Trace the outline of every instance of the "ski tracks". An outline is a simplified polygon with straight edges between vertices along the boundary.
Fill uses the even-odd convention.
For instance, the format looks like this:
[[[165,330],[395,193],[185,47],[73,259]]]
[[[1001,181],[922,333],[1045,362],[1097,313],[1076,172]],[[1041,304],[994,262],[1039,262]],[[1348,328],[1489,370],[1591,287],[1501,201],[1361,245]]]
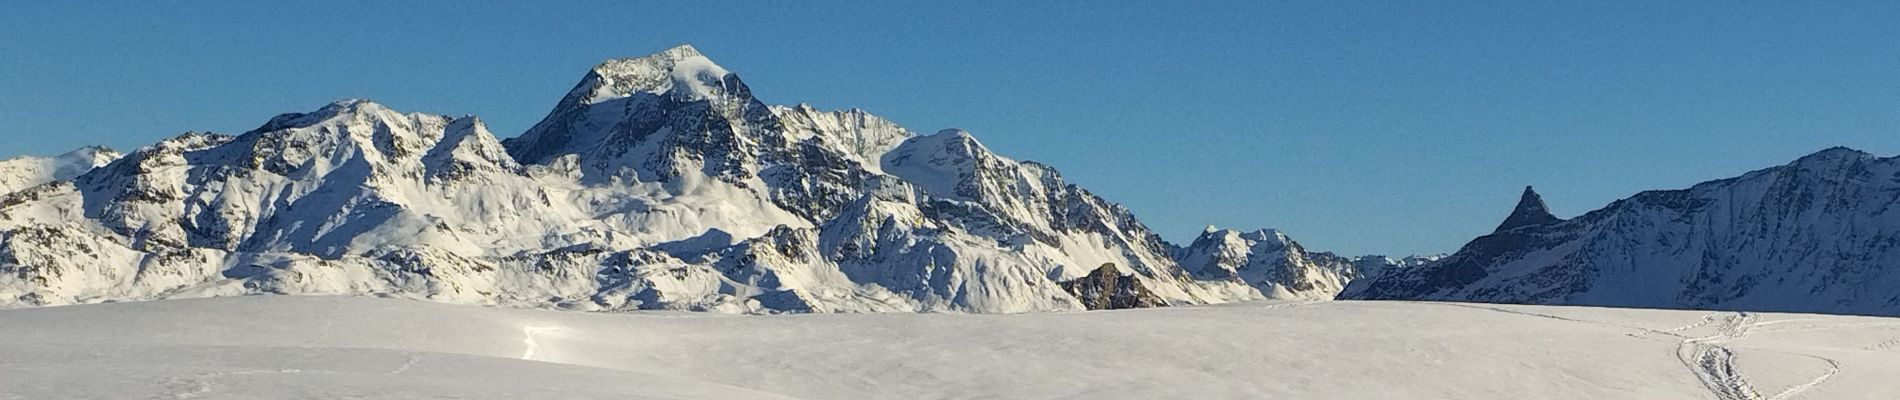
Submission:
[[[1264,310],[1284,308],[1302,307],[1316,305],[1331,302],[1327,300],[1300,300],[1296,301],[1275,304],[1271,304],[1257,307],[1258,310]]]
[[[1900,338],[1891,338],[1866,347],[1865,350],[1874,351],[1880,351],[1900,349]]]
[[[1753,328],[1791,322],[1790,320],[1758,322],[1755,314],[1740,312],[1730,316],[1718,318],[1716,314],[1705,316],[1702,321],[1669,331],[1675,332],[1684,331],[1708,325],[1719,319],[1715,334],[1710,336],[1684,339],[1677,349],[1677,356],[1686,368],[1690,369],[1710,392],[1719,400],[1784,400],[1791,399],[1826,382],[1840,372],[1840,365],[1836,360],[1809,354],[1794,354],[1815,359],[1829,365],[1825,372],[1806,382],[1792,386],[1771,396],[1764,397],[1744,375],[1738,370],[1734,350],[1725,344],[1744,338]]]
[[[175,377],[166,379],[166,386],[174,391],[154,398],[187,399],[197,398],[215,391],[213,381],[228,377],[263,374],[291,374],[304,372],[302,370],[285,368],[273,370],[255,370],[220,372],[205,373],[189,377]]]
[[[408,354],[404,362],[396,367],[383,373],[383,375],[396,375],[408,371],[421,362],[421,357],[416,354]]]
[[[1740,313],[1723,319],[1713,336],[1684,339],[1677,348],[1678,359],[1695,374],[1699,381],[1720,400],[1761,400],[1762,398],[1749,381],[1736,369],[1733,351],[1720,343],[1740,339],[1746,334],[1754,318],[1752,314]]]
[[[1673,330],[1658,330],[1642,327],[1618,324],[1607,322],[1578,319],[1554,315],[1515,310],[1499,307],[1493,307],[1469,304],[1449,303],[1429,303],[1439,305],[1475,309],[1510,314],[1572,322],[1607,326],[1638,331],[1637,333],[1626,333],[1627,336],[1639,338],[1649,334],[1660,334],[1678,337],[1684,337]],[[1679,329],[1690,329],[1690,326]]]

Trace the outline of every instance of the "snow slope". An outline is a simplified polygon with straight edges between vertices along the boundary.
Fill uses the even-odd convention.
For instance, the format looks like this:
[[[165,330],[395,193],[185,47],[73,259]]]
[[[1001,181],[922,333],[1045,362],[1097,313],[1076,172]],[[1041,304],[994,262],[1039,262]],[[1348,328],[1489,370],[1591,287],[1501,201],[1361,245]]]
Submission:
[[[896,314],[741,316],[663,312],[604,314],[473,307],[388,299],[322,296],[254,296],[0,310],[0,399],[87,398],[283,399],[322,398],[410,399],[419,398],[796,398],[821,399],[964,398],[1670,399],[1888,399],[1900,397],[1900,319],[1867,317],[1399,302],[1260,302],[1219,306],[1022,315]]]
[[[1528,189],[1518,207],[1494,233],[1476,239],[1444,260],[1353,283],[1342,297],[1352,299],[1398,299],[1669,308],[1900,315],[1900,157],[1880,157],[1848,148],[1833,148],[1811,154],[1787,164],[1677,190],[1647,191],[1569,220],[1552,217],[1536,194]]]
[[[0,196],[49,182],[71,179],[96,167],[104,165],[120,156],[118,152],[103,147],[89,146],[51,157],[20,156],[0,161]]]

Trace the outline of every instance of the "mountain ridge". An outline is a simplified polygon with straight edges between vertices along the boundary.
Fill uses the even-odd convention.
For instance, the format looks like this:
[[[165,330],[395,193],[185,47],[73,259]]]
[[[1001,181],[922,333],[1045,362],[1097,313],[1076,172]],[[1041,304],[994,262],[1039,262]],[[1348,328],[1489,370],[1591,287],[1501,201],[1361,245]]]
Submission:
[[[951,129],[923,136],[861,110],[819,111],[807,105],[767,106],[737,78],[688,45],[650,55],[609,60],[595,67],[530,131],[504,141],[488,131],[479,118],[403,113],[365,99],[341,99],[312,112],[282,114],[239,136],[187,132],[0,206],[0,272],[0,306],[271,293],[348,293],[420,298],[447,302],[588,310],[669,309],[731,312],[1033,312],[1092,308],[1074,289],[1083,278],[1112,283],[1119,305],[1189,305],[1277,298],[1330,298],[1360,265],[1332,254],[1274,252],[1272,268],[1329,270],[1273,272],[1274,276],[1330,276],[1324,285],[1197,277],[1179,266],[1174,249],[1121,206],[1065,181],[1054,168],[997,155],[966,131]],[[1368,269],[1396,260],[1364,258]]]
[[[1678,189],[1645,191],[1571,219],[1504,230],[1477,238],[1443,260],[1352,285],[1340,294],[1343,299],[1395,299],[1634,307],[1900,315],[1900,227],[1900,184],[1900,157],[1881,157],[1845,147],[1834,147],[1806,155],[1788,163]]]

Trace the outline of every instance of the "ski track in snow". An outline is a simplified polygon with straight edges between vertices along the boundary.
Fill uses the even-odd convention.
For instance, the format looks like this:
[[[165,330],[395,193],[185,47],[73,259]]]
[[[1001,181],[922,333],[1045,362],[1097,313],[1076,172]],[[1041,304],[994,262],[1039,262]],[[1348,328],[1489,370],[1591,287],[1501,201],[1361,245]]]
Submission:
[[[155,396],[155,398],[187,399],[198,398],[215,390],[212,381],[228,377],[264,374],[290,374],[304,372],[297,369],[280,369],[276,370],[253,370],[205,373],[189,377],[173,377],[165,380],[167,387],[178,388],[176,392],[169,393],[168,396]]]
[[[561,329],[557,327],[537,326],[524,326],[522,329],[525,348],[523,353],[519,358],[525,360],[533,360],[537,353],[540,347],[539,343],[536,337],[540,333],[557,331]]]
[[[1476,309],[1502,313],[1550,319],[1572,322],[1615,327],[1635,330],[1639,332],[1625,335],[1639,338],[1649,334],[1660,334],[1678,337],[1684,337],[1673,330],[1667,331],[1635,326],[1624,325],[1599,321],[1584,320],[1554,315],[1521,311],[1498,307],[1453,303],[1432,303],[1428,302],[1420,304],[1431,304]]]
[[[397,375],[412,369],[415,365],[419,364],[421,360],[420,356],[416,354],[407,354],[407,359],[401,364],[389,371],[383,373],[383,375]]]
[[[1807,382],[1789,388],[1768,399],[1773,400],[1782,400],[1794,398],[1794,396],[1818,386],[1835,376],[1840,372],[1840,363],[1834,360],[1818,356],[1806,355],[1807,356],[1824,362],[1828,364],[1828,371],[1821,375]]]
[[[1458,307],[1486,310],[1496,312],[1551,319],[1573,322],[1596,324],[1603,324],[1597,322],[1581,320],[1565,317],[1547,314],[1520,311],[1497,307],[1492,307],[1468,304],[1448,303],[1426,303]]]
[[[1662,330],[1579,319],[1549,314],[1522,311],[1499,307],[1451,303],[1428,303],[1449,306],[1484,310],[1524,316],[1639,330],[1627,336],[1639,338],[1654,334],[1683,338],[1676,351],[1679,359],[1718,400],[1786,400],[1791,399],[1826,382],[1840,372],[1840,363],[1835,360],[1811,354],[1786,353],[1815,359],[1828,365],[1827,370],[1809,381],[1789,387],[1772,396],[1764,397],[1738,369],[1734,349],[1723,344],[1743,339],[1757,328],[1809,321],[1813,319],[1789,319],[1758,322],[1755,314],[1740,312],[1723,318],[1724,313],[1711,313],[1690,324]],[[1780,330],[1764,329],[1758,333],[1789,332],[1812,330],[1891,325],[1887,324],[1850,324],[1835,326],[1807,326]],[[1709,326],[1718,322],[1716,333],[1706,337],[1687,337],[1683,332]],[[1882,350],[1900,347],[1900,337],[1867,347]]]
[[[1265,310],[1285,308],[1302,307],[1317,305],[1331,302],[1327,300],[1302,300],[1296,301],[1255,307],[1256,309]]]
[[[294,398],[608,398],[652,392],[652,398],[1339,398],[1343,399],[1462,398],[1801,400],[1828,398],[1895,398],[1881,375],[1892,369],[1888,353],[1860,350],[1900,336],[1885,319],[1815,315],[1409,302],[1288,302],[1170,309],[1004,316],[924,315],[839,315],[732,317],[667,312],[621,315],[455,306],[403,300],[314,296],[277,296],[95,305],[5,312],[0,336],[19,337],[0,349],[0,399],[83,398],[137,399]],[[1113,373],[1119,365],[1153,365],[1163,375],[1131,381]],[[1271,358],[1316,349],[1340,358],[1327,362]],[[333,322],[316,319],[340,309],[328,340],[303,348]],[[1050,346],[1048,338],[1079,331],[1078,346]],[[1228,332],[1285,329],[1262,337],[1220,336]],[[1496,393],[1446,392],[1479,387]],[[1314,368],[1304,375],[1273,372]],[[124,335],[128,327],[151,335]],[[1499,385],[1497,375],[1519,378]],[[1397,323],[1408,329],[1374,329]],[[1826,328],[1819,334],[1788,333]]]
[[[1699,328],[1712,323],[1723,315],[1720,313],[1711,313],[1704,316],[1696,322],[1690,324],[1668,329],[1656,331],[1647,331],[1643,333],[1631,335],[1638,338],[1650,333],[1657,333],[1668,334],[1679,337],[1684,337],[1678,333]]]
[[[1677,356],[1686,368],[1690,369],[1710,392],[1719,400],[1782,400],[1791,399],[1826,382],[1840,372],[1840,363],[1835,360],[1811,354],[1787,353],[1815,359],[1828,365],[1827,371],[1806,382],[1792,386],[1772,396],[1764,397],[1738,369],[1734,350],[1724,344],[1742,339],[1758,327],[1808,321],[1804,319],[1793,319],[1758,322],[1755,314],[1740,312],[1722,319],[1721,325],[1716,326],[1716,333],[1710,336],[1684,339],[1677,349]],[[1685,326],[1683,330],[1704,326],[1717,318],[1705,316],[1704,321]]]
[[[1717,331],[1714,335],[1683,340],[1677,350],[1678,358],[1718,400],[1760,400],[1760,396],[1753,386],[1736,368],[1733,351],[1718,342],[1740,339],[1745,336],[1755,317],[1747,312],[1722,319],[1722,324],[1715,327]]]

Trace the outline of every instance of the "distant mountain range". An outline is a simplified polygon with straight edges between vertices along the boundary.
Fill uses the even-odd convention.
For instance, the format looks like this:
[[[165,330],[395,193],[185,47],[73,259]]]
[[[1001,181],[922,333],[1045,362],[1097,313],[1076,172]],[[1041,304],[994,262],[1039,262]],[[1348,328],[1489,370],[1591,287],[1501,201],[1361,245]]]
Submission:
[[[1882,158],[1848,148],[1831,148],[1783,165],[1677,190],[1647,191],[1565,221],[1552,216],[1536,193],[1527,188],[1519,205],[1493,233],[1478,238],[1443,260],[1352,283],[1340,298],[1468,301],[1506,303],[1900,315],[1900,158]]]
[[[366,100],[342,100],[311,112],[280,115],[244,134],[186,133],[123,155],[93,148],[49,159],[17,158],[0,167],[0,305],[11,306],[262,293],[350,293],[422,298],[448,302],[591,310],[672,309],[736,312],[1019,312],[1219,303],[1270,298],[1330,299],[1354,277],[1408,263],[1379,257],[1346,258],[1305,249],[1278,232],[1211,231],[1186,249],[1165,242],[1124,208],[1065,181],[1052,167],[997,155],[960,129],[920,135],[866,112],[766,105],[738,78],[687,45],[644,57],[610,60],[595,67],[535,127],[513,139],[498,140],[478,118],[402,113]]]
[[[1053,167],[996,155],[967,132],[953,129],[922,135],[860,110],[828,111],[763,103],[741,80],[687,45],[642,57],[610,60],[591,69],[542,121],[517,137],[499,141],[478,118],[399,112],[366,100],[342,100],[308,113],[282,114],[239,136],[190,132],[123,154],[92,147],[49,158],[21,157],[0,162],[0,307],[267,293],[382,295],[460,303],[585,310],[667,309],[730,312],[1024,312],[1206,304],[1265,299],[1395,299],[1900,315],[1900,212],[1900,161],[1842,148],[1826,150],[1785,165],[1679,190],[1645,192],[1569,220],[1554,217],[1531,189],[1497,229],[1448,256],[1343,256],[1307,249],[1278,230],[1209,229],[1185,247],[1165,242],[1125,208],[1066,181]]]

